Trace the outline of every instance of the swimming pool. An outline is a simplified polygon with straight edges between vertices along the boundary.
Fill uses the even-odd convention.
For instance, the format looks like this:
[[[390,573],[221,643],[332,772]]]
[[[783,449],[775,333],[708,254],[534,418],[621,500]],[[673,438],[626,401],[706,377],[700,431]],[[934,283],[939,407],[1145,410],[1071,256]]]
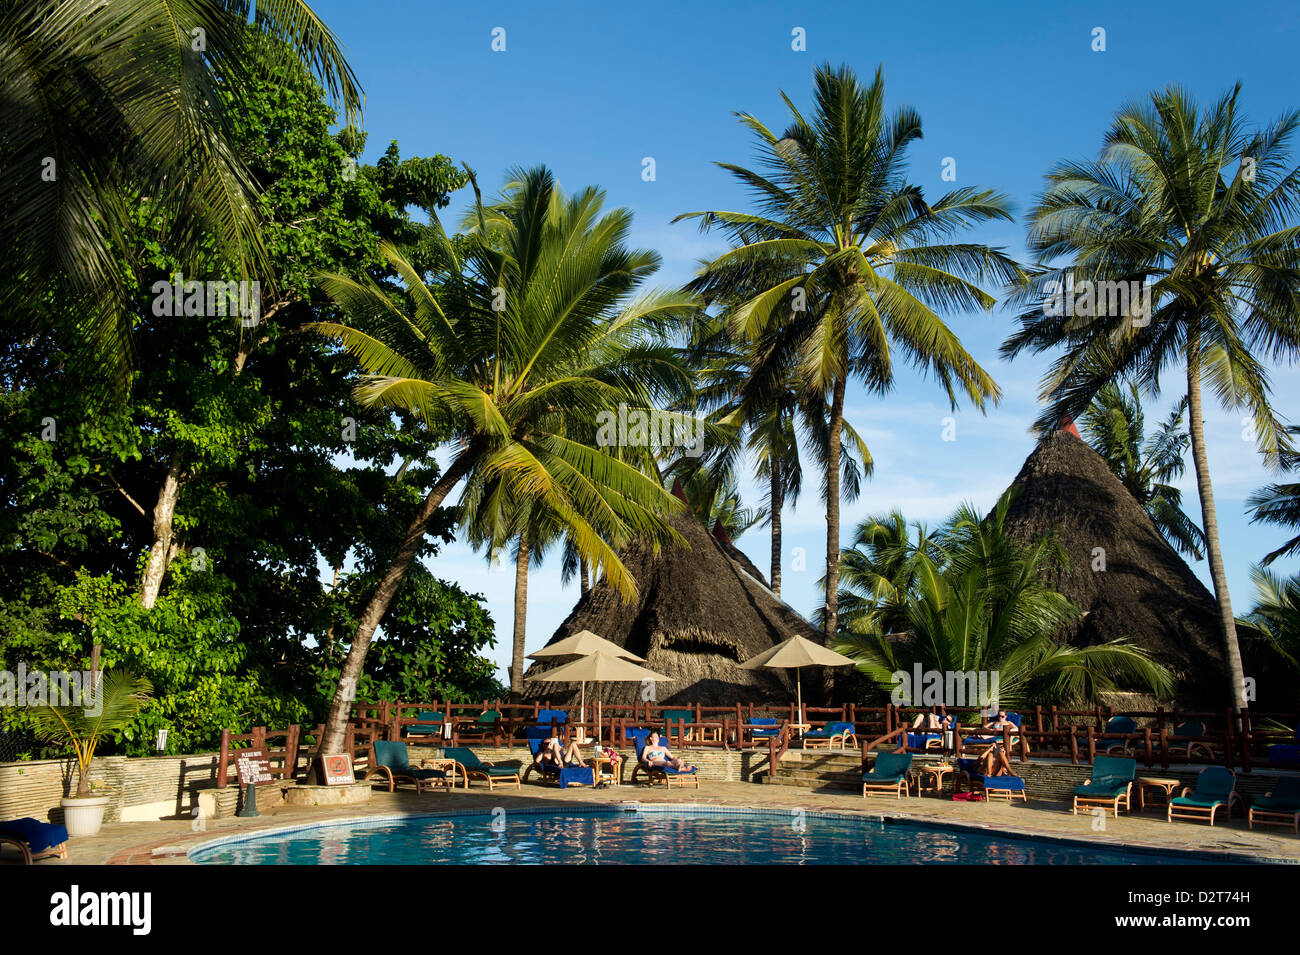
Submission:
[[[956,864],[1059,865],[1208,864],[1207,860],[1165,853],[1095,848],[1090,845],[822,812],[640,806],[585,809],[517,809],[442,815],[389,816],[349,820],[215,840],[193,848],[188,855],[196,864],[715,864]]]

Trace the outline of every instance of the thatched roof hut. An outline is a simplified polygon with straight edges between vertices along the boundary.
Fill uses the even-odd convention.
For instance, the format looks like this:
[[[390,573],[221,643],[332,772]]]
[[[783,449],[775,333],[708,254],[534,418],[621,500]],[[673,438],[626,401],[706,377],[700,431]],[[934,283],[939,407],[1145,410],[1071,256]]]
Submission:
[[[1144,649],[1179,676],[1178,701],[1185,705],[1223,705],[1224,667],[1214,597],[1160,533],[1141,506],[1109,468],[1107,463],[1070,428],[1045,434],[1014,480],[1020,492],[1010,505],[1005,523],[1012,536],[1025,542],[1052,532],[1069,556],[1069,565],[1056,571],[1047,582],[1086,612],[1076,629],[1064,637],[1071,645],[1091,645],[1123,637]],[[1104,571],[1098,568],[1104,554]]]
[[[716,539],[688,512],[673,518],[671,523],[690,547],[666,546],[656,556],[649,545],[633,544],[620,557],[638,585],[638,597],[628,605],[605,580],[593,587],[556,631],[548,645],[586,628],[646,659],[647,668],[675,678],[655,688],[660,703],[697,702],[707,705],[729,705],[739,702],[787,702],[793,698],[793,684],[784,671],[741,671],[738,664],[796,634],[821,642],[814,627],[769,591],[762,576],[751,562],[731,556],[735,545]],[[557,704],[577,703],[578,686],[525,681],[524,699],[548,699]],[[606,702],[629,703],[641,700],[639,684],[606,684],[602,696]],[[525,675],[553,666],[539,661]]]

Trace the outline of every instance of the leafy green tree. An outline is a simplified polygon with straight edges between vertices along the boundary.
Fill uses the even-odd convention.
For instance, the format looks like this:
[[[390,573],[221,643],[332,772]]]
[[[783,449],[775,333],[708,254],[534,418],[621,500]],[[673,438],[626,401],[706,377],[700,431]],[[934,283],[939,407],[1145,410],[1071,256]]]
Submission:
[[[936,571],[943,563],[942,551],[926,527],[919,523],[909,524],[901,512],[895,510],[886,515],[866,517],[856,528],[851,546],[844,550],[841,559],[841,592],[839,598],[842,631],[881,637],[908,629],[908,603],[918,587],[919,574]]]
[[[348,323],[322,322],[314,327],[339,341],[365,370],[355,394],[362,406],[411,410],[438,436],[449,435],[454,457],[414,516],[361,617],[331,703],[322,749],[341,743],[369,645],[422,542],[433,514],[459,482],[506,481],[510,498],[534,500],[560,517],[576,547],[627,597],[636,585],[618,560],[616,547],[634,535],[669,536],[663,517],[675,502],[655,481],[617,458],[565,437],[567,418],[592,423],[601,411],[619,406],[650,409],[657,392],[674,390],[689,378],[669,348],[655,340],[655,328],[695,302],[683,293],[637,293],[638,285],[660,265],[656,253],[626,247],[632,215],[625,210],[602,213],[603,193],[591,188],[565,198],[545,167],[515,173],[502,201],[489,207],[477,201],[473,214],[477,223],[462,261],[451,242],[443,243],[441,285],[431,288],[395,247],[385,246],[387,259],[404,281],[410,307],[400,309],[380,287],[339,275],[323,276],[322,285],[341,307]]]
[[[1300,114],[1290,111],[1263,129],[1250,128],[1238,109],[1239,86],[1203,109],[1183,90],[1173,86],[1120,109],[1106,134],[1104,150],[1096,161],[1064,161],[1048,172],[1046,189],[1029,214],[1029,247],[1039,258],[1039,269],[1020,287],[1021,328],[1004,343],[1003,355],[1059,350],[1041,389],[1050,403],[1039,424],[1052,425],[1063,415],[1079,416],[1105,385],[1125,379],[1157,392],[1161,375],[1172,367],[1184,372],[1192,459],[1199,493],[1205,549],[1219,611],[1229,701],[1238,709],[1247,705],[1241,658],[1224,564],[1205,439],[1202,388],[1208,384],[1224,407],[1248,412],[1260,452],[1273,462],[1293,448],[1273,409],[1266,358],[1291,362],[1300,350],[1300,331],[1294,318],[1300,290],[1300,234],[1294,216],[1300,197],[1300,169],[1292,165],[1288,151]],[[1109,282],[1144,284],[1151,291],[1148,310],[1142,294],[1103,308],[1045,308],[1066,287],[1087,291]]]
[[[22,280],[0,288],[0,308],[29,331],[57,329],[65,333],[73,359],[107,373],[119,387],[128,382],[136,245],[128,239],[138,198],[145,195],[166,224],[166,244],[188,270],[217,237],[239,265],[240,277],[253,278],[268,261],[257,214],[257,190],[252,174],[232,148],[232,128],[257,82],[275,78],[262,72],[266,60],[250,53],[250,43],[269,38],[280,44],[296,68],[314,71],[355,120],[362,93],[331,32],[302,0],[274,0],[254,6],[244,0],[133,0],[104,4],[35,0],[14,0],[0,7],[0,136],[0,244],[6,261],[21,262]],[[48,311],[29,305],[56,293],[76,321],[50,325]]]
[[[1188,400],[1183,398],[1150,436],[1146,436],[1139,388],[1130,383],[1126,395],[1117,382],[1102,387],[1082,418],[1083,433],[1091,447],[1103,457],[1111,469],[1148,514],[1157,528],[1172,546],[1198,560],[1203,559],[1204,533],[1182,509],[1180,491],[1168,482],[1181,476],[1184,470],[1184,454],[1190,442],[1183,425]]]
[[[815,111],[808,118],[783,94],[792,122],[781,137],[752,115],[740,113],[740,120],[758,139],[760,171],[720,163],[755,194],[758,212],[691,212],[681,218],[699,218],[701,228],[722,230],[734,246],[705,267],[718,291],[747,289],[754,270],[776,260],[789,276],[755,293],[730,314],[734,336],[753,342],[780,329],[788,331],[795,375],[801,391],[828,398],[825,494],[827,504],[825,638],[829,645],[838,631],[839,516],[844,396],[848,380],[856,377],[873,393],[884,394],[894,385],[894,349],[938,379],[955,408],[960,390],[979,408],[1001,395],[991,376],[978,364],[935,310],[990,310],[995,299],[976,284],[987,279],[1004,284],[1021,274],[1013,261],[996,248],[947,240],[977,222],[1011,218],[1006,199],[990,190],[958,189],[930,204],[906,178],[905,157],[908,146],[922,135],[919,115],[907,107],[890,114],[885,110],[883,72],[864,87],[849,68],[825,65],[814,73]]]

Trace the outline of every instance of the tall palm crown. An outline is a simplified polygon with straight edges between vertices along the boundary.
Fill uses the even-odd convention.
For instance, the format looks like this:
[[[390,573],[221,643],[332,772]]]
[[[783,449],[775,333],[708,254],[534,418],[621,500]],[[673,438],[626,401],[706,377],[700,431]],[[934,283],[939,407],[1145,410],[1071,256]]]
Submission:
[[[656,480],[612,454],[570,437],[619,404],[648,409],[657,397],[672,398],[689,385],[689,375],[659,334],[675,315],[696,305],[694,297],[684,292],[636,292],[660,263],[656,253],[627,247],[632,215],[625,209],[603,212],[603,193],[589,188],[566,198],[547,169],[516,170],[500,201],[489,207],[477,200],[463,262],[450,241],[442,242],[443,267],[432,288],[391,245],[383,251],[402,282],[411,308],[403,309],[379,286],[337,275],[322,276],[321,285],[342,309],[348,321],[319,323],[315,329],[340,341],[365,370],[355,396],[364,407],[409,409],[450,440],[456,454],[419,512],[361,621],[331,709],[326,733],[341,732],[350,710],[348,673],[360,670],[368,644],[438,505],[462,479],[468,480],[465,499],[476,507],[498,506],[503,519],[479,522],[505,526],[519,502],[527,501],[561,524],[578,551],[628,598],[637,585],[617,558],[617,547],[633,535],[662,540],[675,536],[665,517],[679,505]]]
[[[1185,469],[1184,454],[1191,440],[1183,429],[1188,400],[1184,397],[1150,436],[1145,434],[1145,420],[1138,387],[1130,383],[1126,392],[1114,382],[1103,387],[1084,413],[1082,431],[1090,446],[1100,454],[1127,489],[1142,506],[1163,536],[1178,550],[1199,560],[1203,558],[1204,533],[1182,509],[1181,492],[1169,482],[1181,476]]]
[[[1001,393],[991,377],[969,354],[935,309],[990,309],[994,300],[976,281],[1011,281],[1020,271],[1002,252],[983,245],[950,241],[957,232],[985,219],[1011,219],[1005,198],[993,192],[959,188],[930,204],[905,175],[906,148],[921,136],[920,116],[908,108],[886,113],[882,72],[864,87],[849,68],[824,66],[815,71],[814,112],[808,118],[782,93],[793,122],[780,138],[752,114],[737,114],[758,141],[759,172],[725,162],[719,164],[752,190],[758,212],[690,212],[704,230],[719,229],[734,246],[708,264],[704,280],[719,294],[744,287],[769,264],[777,261],[790,275],[755,292],[730,314],[736,336],[754,340],[777,328],[789,326],[796,378],[803,390],[829,396],[827,482],[828,503],[826,633],[828,641],[837,629],[839,464],[844,390],[849,377],[859,377],[872,392],[883,393],[894,384],[893,348],[940,381],[953,404],[963,391],[978,408]]]
[[[30,321],[30,304],[55,293],[77,320],[80,344],[96,369],[123,381],[128,365],[132,288],[117,259],[130,251],[123,239],[140,202],[171,228],[163,241],[184,259],[216,244],[250,277],[265,258],[258,233],[254,183],[230,148],[228,96],[237,104],[264,60],[243,49],[250,30],[283,41],[287,54],[314,72],[355,122],[361,106],[361,90],[333,34],[303,0],[114,0],[9,0],[0,5],[0,249],[22,268],[1,305],[13,319]]]
[[[1200,498],[1205,544],[1219,607],[1231,699],[1237,707],[1246,703],[1234,622],[1223,564],[1204,438],[1201,388],[1208,383],[1225,407],[1249,411],[1260,451],[1274,462],[1292,446],[1272,409],[1266,359],[1291,360],[1300,346],[1300,233],[1293,221],[1300,204],[1300,169],[1289,165],[1287,149],[1300,117],[1290,112],[1262,130],[1249,129],[1238,111],[1238,88],[1202,110],[1182,91],[1170,88],[1118,111],[1098,161],[1062,162],[1048,174],[1046,191],[1029,215],[1029,246],[1039,257],[1040,269],[1020,287],[1021,327],[1003,346],[1004,355],[1061,348],[1042,386],[1051,401],[1040,423],[1054,423],[1062,414],[1079,415],[1106,383],[1126,377],[1155,392],[1162,374],[1171,367],[1185,370],[1191,445]],[[1129,304],[1086,315],[1041,306],[1050,281],[1058,285],[1109,282],[1145,283],[1151,288],[1150,314]]]

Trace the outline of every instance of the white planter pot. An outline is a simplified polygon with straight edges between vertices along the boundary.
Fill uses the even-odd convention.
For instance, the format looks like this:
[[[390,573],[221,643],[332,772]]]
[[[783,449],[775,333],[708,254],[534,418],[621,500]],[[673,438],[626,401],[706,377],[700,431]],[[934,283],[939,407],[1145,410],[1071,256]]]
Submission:
[[[64,816],[64,824],[70,837],[94,836],[101,828],[105,811],[110,801],[109,796],[99,796],[86,798],[65,798],[61,800]]]

